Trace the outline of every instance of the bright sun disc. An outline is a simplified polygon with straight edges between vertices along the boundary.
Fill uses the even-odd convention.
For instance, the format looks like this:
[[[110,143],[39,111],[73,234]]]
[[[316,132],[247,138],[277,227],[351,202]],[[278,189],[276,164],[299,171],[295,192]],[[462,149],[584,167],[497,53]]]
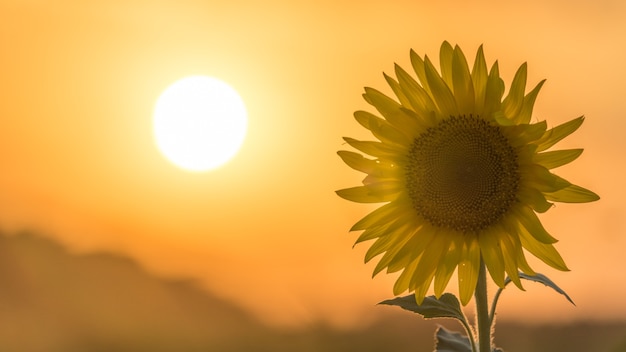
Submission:
[[[159,97],[156,104],[154,114],[154,132],[157,145],[159,149],[166,158],[176,165],[188,171],[205,171],[217,168],[225,163],[235,155],[243,143],[247,128],[247,116],[245,106],[241,98],[233,88],[221,80],[205,76],[192,76],[178,80],[167,88]]]

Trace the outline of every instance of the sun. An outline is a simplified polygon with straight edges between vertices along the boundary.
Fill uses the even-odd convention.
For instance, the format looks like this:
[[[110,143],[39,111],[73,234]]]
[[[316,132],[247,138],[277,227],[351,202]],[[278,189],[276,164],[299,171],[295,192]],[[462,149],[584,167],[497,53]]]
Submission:
[[[239,95],[230,85],[216,78],[205,76],[190,76],[179,80],[170,85],[158,98],[154,110],[154,134],[157,146],[163,155],[175,165],[187,171],[200,172],[215,169],[229,161],[239,150],[244,140],[247,129],[247,114],[244,102]]]

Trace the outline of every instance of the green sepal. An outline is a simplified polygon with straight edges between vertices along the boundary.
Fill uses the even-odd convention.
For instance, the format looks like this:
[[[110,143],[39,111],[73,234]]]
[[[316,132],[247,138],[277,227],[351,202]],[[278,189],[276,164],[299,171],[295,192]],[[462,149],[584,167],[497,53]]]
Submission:
[[[398,306],[403,309],[411,311],[421,315],[426,319],[439,318],[452,318],[457,319],[463,323],[468,324],[461,309],[458,299],[453,294],[445,293],[438,299],[434,296],[425,297],[421,305],[416,303],[415,295],[412,294],[404,297],[398,297],[380,302],[379,304],[392,305]]]

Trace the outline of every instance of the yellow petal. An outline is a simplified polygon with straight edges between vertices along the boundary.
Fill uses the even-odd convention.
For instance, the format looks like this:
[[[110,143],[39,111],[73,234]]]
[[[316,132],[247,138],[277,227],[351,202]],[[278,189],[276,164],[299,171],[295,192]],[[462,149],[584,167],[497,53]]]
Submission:
[[[336,191],[336,194],[345,199],[348,200],[359,203],[376,203],[392,201],[398,198],[398,193],[381,193],[383,194],[372,192],[369,186],[358,186],[350,188],[343,189]]]
[[[363,230],[375,226],[379,226],[383,224],[387,224],[396,218],[400,210],[396,202],[390,202],[376,209],[368,214],[356,223],[351,227],[350,231],[356,231]]]
[[[533,161],[543,166],[548,169],[552,169],[569,163],[573,161],[581,155],[584,149],[571,149],[565,150],[550,151],[534,154]]]
[[[468,304],[474,292],[477,282],[480,263],[480,248],[477,240],[469,239],[465,243],[458,269],[459,293],[461,302],[464,306]]]
[[[537,152],[543,151],[549,148],[575,131],[581,126],[584,120],[584,115],[565,123],[548,130],[544,134],[537,144],[538,145]]]
[[[398,148],[395,146],[390,145],[379,142],[371,141],[362,141],[358,140],[348,137],[343,137],[344,141],[356,149],[362,152],[370,155],[375,157],[391,159],[394,158],[398,158],[399,153],[401,155],[406,152],[402,149]]]
[[[474,88],[475,100],[475,108],[478,114],[481,115],[483,111],[485,100],[486,89],[488,78],[487,68],[482,45],[478,49],[472,70],[472,79]]]
[[[394,127],[389,122],[374,115],[368,112],[362,111],[356,111],[354,114],[355,119],[363,126],[371,131],[374,136],[384,143],[392,145],[405,146],[412,142],[406,135]]]
[[[502,250],[504,261],[505,269],[509,277],[512,281],[519,289],[524,290],[519,277],[518,266],[518,254],[521,248],[521,243],[514,241],[510,234],[506,234],[502,233],[499,237],[500,246]]]
[[[365,241],[384,236],[388,234],[385,230],[385,228],[377,227],[373,227],[375,228],[369,228],[363,231],[356,241],[353,247],[357,244],[362,242]]]
[[[479,239],[481,254],[491,277],[499,287],[504,287],[504,281],[505,277],[504,272],[504,261],[502,251],[499,244],[498,238],[498,234],[493,231],[488,231],[488,232],[480,234]]]
[[[570,186],[566,187],[555,192],[549,193],[545,193],[546,199],[558,202],[569,203],[582,203],[596,201],[600,199],[598,195],[591,191],[577,185],[571,184]]]
[[[388,267],[390,262],[403,260],[406,258],[398,256],[398,252],[407,246],[407,242],[409,242],[415,237],[414,233],[412,234],[406,234],[398,232],[391,235],[396,236],[396,240],[387,250],[374,268],[373,275],[374,276],[376,275],[385,268]],[[410,259],[412,259],[418,256],[416,255]]]
[[[554,192],[572,185],[568,181],[550,172],[549,170],[542,166],[537,164],[524,165],[526,166],[520,170],[520,175],[523,181],[527,186],[532,187],[542,192]]]
[[[410,286],[415,287],[422,287],[427,284],[429,287],[434,275],[437,270],[442,257],[448,246],[449,240],[441,233],[435,235],[428,245],[426,250],[422,253],[418,269],[411,280]]]
[[[521,228],[519,232],[522,245],[527,250],[545,263],[556,269],[564,271],[569,271],[561,256],[556,250],[552,244],[547,244],[541,243],[528,233],[525,229]]]
[[[490,71],[487,81],[485,96],[484,109],[485,118],[489,118],[493,113],[500,110],[501,106],[501,101],[504,90],[504,84],[499,75],[499,68],[497,60],[493,65]]]
[[[454,50],[452,61],[452,85],[459,111],[463,114],[469,114],[475,111],[475,104],[474,89],[470,72],[466,59],[461,50],[457,45]]]
[[[547,244],[552,244],[558,241],[548,233],[543,226],[540,221],[537,217],[533,210],[527,207],[517,207],[512,210],[516,215],[521,225],[539,242]]]
[[[413,119],[401,110],[401,105],[394,100],[388,97],[376,89],[366,87],[364,97],[366,101],[377,109],[385,119],[395,127],[397,131],[398,131],[410,138],[414,136],[411,131],[416,129],[417,125]]]
[[[505,135],[509,138],[512,147],[532,147],[534,152],[536,148],[535,144],[528,145],[529,143],[534,142],[542,136],[545,132],[548,124],[544,121],[542,121],[534,124],[520,125],[514,125],[501,127],[501,129]]]
[[[410,105],[419,116],[427,119],[431,112],[436,111],[436,106],[427,91],[406,72],[399,66],[395,64],[395,71],[401,88],[404,94],[410,102]],[[429,122],[433,121],[426,121]]]
[[[443,294],[446,287],[451,278],[451,277],[459,263],[462,249],[462,240],[453,240],[451,243],[440,264],[435,275],[434,286],[435,295],[438,299]]]
[[[394,285],[393,290],[394,295],[398,295],[402,293],[409,289],[409,284],[419,262],[419,258],[417,258],[406,267],[400,275],[396,281]],[[424,298],[422,295],[421,300],[418,300],[418,304],[422,303]]]
[[[553,203],[548,202],[545,197],[543,193],[533,188],[526,187],[522,187],[519,191],[517,197],[519,201],[523,204],[530,206],[535,212],[543,213],[549,210],[553,205]]]
[[[337,153],[346,164],[350,167],[358,171],[370,174],[375,173],[378,166],[375,160],[365,158],[361,154],[349,151],[338,151]]]
[[[529,265],[525,257],[522,244],[521,245],[519,232],[520,230],[520,226],[516,219],[510,217],[501,222],[505,230],[505,233],[509,235],[511,241],[515,243],[517,262],[518,267],[526,274],[531,275],[535,275],[534,271]]]
[[[383,75],[385,79],[398,99],[401,105],[408,106],[410,106],[410,103],[406,96],[402,90],[399,83],[393,78],[388,75],[384,73],[383,74]]]
[[[425,68],[425,63],[423,59],[411,49],[410,54],[410,58],[412,66],[422,86],[427,93],[432,96],[432,93],[428,81],[426,77]]]
[[[536,98],[541,88],[545,82],[545,80],[541,80],[534,89],[525,96],[524,99],[522,108],[515,121],[515,123],[524,124],[528,124],[531,119],[532,112]]]
[[[511,120],[515,121],[522,108],[524,100],[524,95],[527,77],[527,64],[525,63],[520,66],[515,75],[508,94],[502,102],[502,109],[506,117]]]
[[[440,47],[440,65],[441,75],[444,81],[449,87],[453,87],[453,68],[452,66],[454,51],[451,45],[445,40]]]
[[[396,239],[392,236],[384,236],[378,238],[371,246],[366,253],[364,260],[365,263],[367,263],[372,259],[388,250],[394,243]]]
[[[440,114],[445,117],[458,115],[458,110],[454,96],[450,89],[450,88],[438,73],[428,58],[427,56],[424,61],[425,65],[425,72],[431,92],[431,96],[438,108]]]
[[[392,272],[397,271],[401,265],[402,259],[408,257],[414,258],[422,254],[428,247],[435,237],[436,233],[429,224],[423,223],[422,226],[415,231],[413,236],[406,246],[399,251],[396,256],[399,260],[392,260],[389,264],[389,270]]]

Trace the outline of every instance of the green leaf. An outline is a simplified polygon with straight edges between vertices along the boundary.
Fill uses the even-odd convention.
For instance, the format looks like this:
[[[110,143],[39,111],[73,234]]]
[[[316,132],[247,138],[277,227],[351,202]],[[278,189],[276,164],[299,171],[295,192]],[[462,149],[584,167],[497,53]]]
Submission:
[[[466,324],[465,317],[461,310],[458,299],[453,295],[449,293],[445,293],[438,299],[434,296],[425,297],[421,305],[418,305],[414,295],[410,295],[403,297],[399,297],[381,302],[378,304],[393,305],[398,306],[403,309],[411,311],[421,315],[426,319],[439,318],[452,318],[457,319]]]
[[[468,337],[457,332],[453,332],[449,331],[442,327],[439,327],[437,330],[435,335],[436,339],[436,352],[472,352],[472,347]]]
[[[449,331],[442,327],[439,327],[437,330],[435,335],[436,339],[436,348],[435,352],[472,352],[472,348],[468,337],[461,334],[457,332],[453,332]],[[493,352],[504,352],[501,348],[494,348]]]
[[[528,275],[520,272],[519,274],[520,278],[532,281],[541,283],[553,289],[557,292],[561,294],[571,303],[574,305],[576,305],[566,292],[556,285],[556,284],[543,274],[537,273],[534,275]],[[510,281],[510,278],[507,278],[506,283],[507,285]]]

